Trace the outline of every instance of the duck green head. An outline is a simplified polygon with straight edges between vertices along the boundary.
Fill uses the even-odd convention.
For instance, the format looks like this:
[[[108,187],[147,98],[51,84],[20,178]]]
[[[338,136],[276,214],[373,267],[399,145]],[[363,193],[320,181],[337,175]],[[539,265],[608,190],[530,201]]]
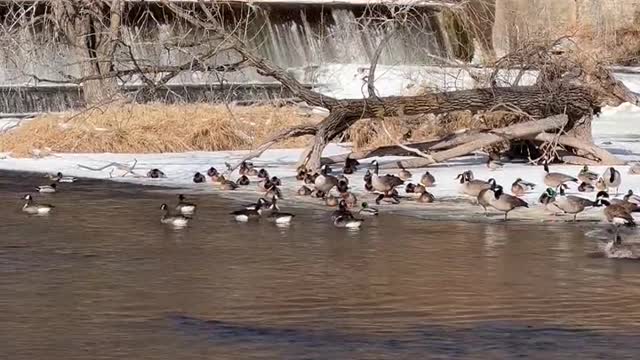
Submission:
[[[548,187],[545,192],[548,196],[553,197],[555,197],[557,193],[553,188]]]

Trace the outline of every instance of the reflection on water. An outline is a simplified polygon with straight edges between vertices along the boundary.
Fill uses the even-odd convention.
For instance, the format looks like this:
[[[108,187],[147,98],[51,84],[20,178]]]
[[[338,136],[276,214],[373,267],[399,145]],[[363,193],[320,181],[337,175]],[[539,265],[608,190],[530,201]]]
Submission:
[[[639,352],[640,306],[640,262],[616,261],[588,255],[598,248],[597,239],[583,235],[598,225],[458,222],[437,222],[389,215],[369,220],[361,231],[352,232],[332,227],[324,211],[295,209],[298,215],[289,228],[279,228],[270,223],[235,224],[228,213],[234,206],[212,196],[192,196],[200,207],[190,227],[179,232],[160,225],[158,204],[173,201],[174,196],[154,189],[107,183],[83,182],[46,198],[57,207],[50,217],[31,217],[21,214],[19,197],[40,179],[0,177],[1,226],[0,255],[0,356],[10,359],[94,359],[98,358],[191,359],[339,359],[437,359],[448,358],[475,359],[528,357],[559,360],[578,353],[581,359],[636,357]]]

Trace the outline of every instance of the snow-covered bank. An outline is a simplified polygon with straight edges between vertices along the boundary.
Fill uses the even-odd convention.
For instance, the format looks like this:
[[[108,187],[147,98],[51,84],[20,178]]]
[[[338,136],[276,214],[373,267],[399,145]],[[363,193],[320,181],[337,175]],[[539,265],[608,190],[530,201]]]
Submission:
[[[213,166],[220,170],[225,170],[224,162],[233,163],[239,161],[247,151],[226,151],[222,152],[202,152],[159,154],[58,154],[38,159],[18,159],[7,156],[0,161],[0,169],[41,172],[62,172],[68,175],[171,187],[179,187],[192,192],[214,192],[224,196],[251,199],[260,196],[254,184],[234,192],[223,192],[210,183],[194,184],[192,178],[195,172],[205,173],[208,168]],[[472,170],[479,179],[495,178],[508,192],[513,181],[519,177],[538,184],[539,189],[523,197],[530,203],[531,208],[514,211],[509,217],[536,220],[550,218],[536,202],[544,186],[542,181],[544,174],[542,167],[524,164],[508,163],[503,169],[491,171],[484,166],[485,155],[476,155],[453,160],[427,169],[437,178],[437,186],[430,189],[438,201],[432,204],[420,204],[412,200],[410,195],[399,205],[384,205],[385,211],[404,211],[417,216],[457,218],[470,218],[481,213],[479,207],[471,205],[468,199],[459,194],[459,184],[453,179],[464,170]],[[602,116],[593,123],[595,142],[627,161],[640,161],[640,109],[630,104],[615,108],[606,108]],[[295,165],[301,153],[300,149],[268,150],[262,157],[252,160],[257,167],[266,168],[270,174],[282,178],[286,204],[320,204],[319,200],[296,196],[295,192],[302,184],[295,180]],[[112,162],[132,164],[135,158],[138,162],[135,170],[142,175],[152,168],[159,168],[167,174],[167,179],[152,179],[131,177],[118,177],[123,171],[117,170],[110,174],[111,167],[97,172],[78,167],[78,163],[96,169]],[[353,190],[361,200],[372,202],[375,196],[364,192],[363,175],[366,170],[366,163],[374,159],[367,159],[357,173],[349,176]],[[627,175],[628,166],[620,166],[623,177],[621,192],[631,188],[640,194],[640,176]],[[323,155],[328,156],[348,152],[350,147],[345,144],[330,144]],[[581,166],[559,165],[551,169],[576,176]],[[594,209],[580,215],[579,219],[600,220],[602,216],[600,210]],[[413,174],[413,182],[418,182],[425,169],[409,169]],[[596,166],[591,169],[602,174],[606,166]],[[392,161],[398,158],[388,157],[379,160],[383,162]],[[575,184],[569,193],[577,193]],[[591,198],[595,193],[581,194]],[[236,173],[231,179],[238,178]]]

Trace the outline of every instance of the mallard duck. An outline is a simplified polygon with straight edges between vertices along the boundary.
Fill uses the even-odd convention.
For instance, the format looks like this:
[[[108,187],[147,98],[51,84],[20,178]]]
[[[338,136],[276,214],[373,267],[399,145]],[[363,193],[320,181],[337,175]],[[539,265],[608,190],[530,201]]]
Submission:
[[[264,178],[266,179],[261,179],[257,184],[258,191],[269,191],[267,190],[274,186],[276,185],[274,184],[273,184],[269,178]]]
[[[563,185],[567,182],[579,182],[576,178],[565,174],[554,172],[550,172],[547,162],[544,165],[544,171],[547,173],[544,177],[544,181],[545,185],[553,188],[557,188],[562,185]]]
[[[230,180],[227,180],[224,176],[220,175],[218,179],[220,186],[222,190],[228,190],[226,191],[232,190],[236,190],[238,187],[238,185],[234,182]]]
[[[240,165],[239,170],[239,174],[245,176],[257,176],[258,172],[258,171],[253,168],[253,164],[246,162],[248,161],[243,161]]]
[[[608,241],[604,248],[604,254],[607,258],[620,259],[633,259],[635,260],[640,259],[640,249],[636,246],[629,244],[623,244],[622,239],[618,234],[615,238]]]
[[[207,176],[209,176],[212,182],[217,182],[220,175],[216,168],[212,167],[210,167],[207,172]]]
[[[579,213],[583,212],[586,208],[593,207],[598,207],[602,205],[601,200],[609,197],[607,193],[603,191],[597,193],[596,197],[594,201],[577,196],[570,195],[568,196],[564,196],[564,189],[560,187],[560,196],[557,196],[555,200],[555,206],[560,209],[563,213],[573,215],[573,221],[575,222]]]
[[[397,163],[397,165],[400,170],[398,174],[398,179],[399,177],[402,181],[406,181],[411,179],[412,177],[412,173],[407,170],[406,169],[399,160]]]
[[[298,195],[303,196],[307,196],[311,194],[312,192],[312,190],[306,186],[304,185],[303,185],[297,190]]]
[[[621,175],[619,171],[612,167],[608,167],[605,171],[602,177],[607,188],[607,189],[611,189],[615,188],[616,190],[616,194],[618,194],[619,187],[621,183]]]
[[[306,168],[302,167],[297,170],[296,179],[296,180],[300,181],[304,181],[307,175],[307,171]]]
[[[259,170],[257,174],[257,177],[261,179],[268,179],[269,177],[269,175],[266,169],[263,168]]]
[[[503,168],[504,164],[501,162],[497,160],[495,160],[490,157],[487,159],[486,166],[486,167],[493,171]]]
[[[426,171],[422,176],[420,182],[424,187],[433,187],[435,184],[436,180],[434,176],[428,171]]]
[[[307,173],[304,180],[304,183],[308,185],[314,185],[315,183],[315,181],[319,175],[320,174],[314,173]]]
[[[338,205],[339,203],[339,202],[338,198],[330,194],[328,194],[325,198],[325,203],[327,206],[334,207]]]
[[[521,199],[511,195],[504,193],[502,186],[496,185],[493,190],[494,197],[489,201],[489,205],[495,209],[499,211],[504,212],[504,220],[506,221],[508,218],[508,213],[513,210],[520,207],[524,207],[528,208],[528,203]]]
[[[367,202],[363,202],[361,205],[361,209],[357,212],[360,214],[370,216],[375,216],[379,215],[379,210],[376,208],[370,207]]]
[[[30,214],[34,214],[41,215],[48,214],[54,207],[53,205],[45,204],[39,204],[35,202],[30,194],[26,194],[23,198],[26,202],[22,208],[22,211]]]
[[[162,204],[160,208],[163,212],[161,219],[161,223],[171,225],[178,228],[182,228],[187,226],[190,219],[182,215],[174,215],[170,214],[168,206],[166,204]]]
[[[339,179],[337,184],[336,187],[338,191],[340,194],[348,192],[348,181],[347,181],[344,179]]]
[[[579,173],[578,175],[578,179],[584,183],[588,184],[592,184],[597,181],[599,175],[589,170],[589,167],[585,164],[582,169]]]
[[[426,191],[426,188],[421,184],[416,184],[410,183],[406,185],[405,190],[406,193],[410,193],[421,194]]]
[[[639,175],[640,173],[640,165],[639,163],[635,163],[631,165],[628,170],[628,174],[633,175]]]
[[[553,213],[553,214],[557,215],[563,211],[557,207],[555,203],[556,198],[557,194],[553,188],[547,188],[541,195],[538,200],[538,202],[544,205],[546,210]]]
[[[282,186],[282,184],[281,179],[276,176],[272,176],[270,180],[272,181],[270,182],[276,186]]]
[[[166,178],[166,175],[160,170],[156,168],[155,168],[148,171],[147,176],[149,178],[157,179],[158,178]]]
[[[36,190],[41,193],[54,193],[57,191],[57,187],[56,183],[53,183],[49,185],[45,185],[39,186],[36,188]]]
[[[605,183],[603,178],[599,178],[597,181],[595,186],[598,191],[607,191],[607,187]]]
[[[193,203],[187,202],[185,197],[183,194],[179,194],[178,197],[178,202],[175,208],[175,210],[184,215],[192,215],[195,211],[197,206]]]
[[[236,184],[240,186],[246,186],[250,184],[250,182],[249,178],[245,175],[242,175],[237,179]]]
[[[371,175],[371,182],[373,189],[382,193],[387,194],[391,192],[394,188],[403,184],[404,182],[402,179],[396,176],[387,174],[388,175],[379,176],[379,165],[377,160],[373,160],[370,164],[374,167],[374,171]]]
[[[357,161],[359,160],[352,159],[348,156],[346,157],[343,169],[343,173],[346,174],[353,174],[356,170],[357,172],[357,167],[361,164]]]
[[[350,208],[354,207],[357,203],[357,197],[352,193],[350,192],[340,193],[342,199],[346,202],[347,206]]]
[[[435,197],[430,193],[427,191],[425,190],[421,192],[421,193],[417,200],[418,202],[423,203],[432,203],[435,201]]]
[[[495,185],[495,180],[492,178],[486,181],[479,180],[473,179],[473,174],[470,172],[465,172],[460,174],[456,177],[456,181],[458,178],[461,185],[461,191],[462,193],[470,196],[477,197],[482,190],[490,188]]]
[[[77,179],[76,177],[68,176],[63,176],[62,172],[57,172],[57,174],[53,175],[48,173],[45,177],[49,178],[49,180],[55,181],[61,183],[72,183],[78,180]]]
[[[327,193],[334,187],[338,184],[338,180],[335,176],[329,175],[329,167],[326,165],[322,165],[320,173],[315,179],[314,184],[315,188],[326,193]]]
[[[200,173],[201,172],[197,172],[194,174],[193,181],[195,183],[204,183],[206,180],[205,176]]]
[[[605,207],[604,214],[608,222],[614,226],[615,231],[614,235],[614,239],[617,239],[618,234],[620,226],[627,226],[631,227],[635,226],[635,222],[630,212],[623,206],[619,204],[613,204],[606,200],[601,200],[601,202]]]
[[[637,195],[633,193],[632,189],[628,190],[627,194],[624,195],[623,199],[626,201],[640,205],[640,196]]]
[[[595,189],[594,185],[592,185],[589,183],[583,182],[579,185],[578,190],[580,192],[591,192],[595,191]]]

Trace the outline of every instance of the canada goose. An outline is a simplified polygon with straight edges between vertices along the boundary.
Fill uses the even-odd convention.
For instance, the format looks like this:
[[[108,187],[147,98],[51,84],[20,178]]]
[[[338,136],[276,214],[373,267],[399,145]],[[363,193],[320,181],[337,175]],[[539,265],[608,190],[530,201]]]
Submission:
[[[605,183],[603,178],[601,176],[597,181],[595,186],[598,191],[607,191],[607,187]]]
[[[200,173],[201,172],[197,172],[194,174],[193,181],[195,183],[202,183],[206,181],[206,180],[205,176]]]
[[[383,176],[379,176],[379,165],[377,160],[373,160],[370,164],[374,167],[374,171],[371,175],[371,183],[374,190],[387,194],[392,191],[396,187],[401,185],[405,182],[402,179],[396,176],[387,174]]]
[[[465,172],[458,175],[455,179],[459,179],[461,185],[461,191],[462,193],[470,196],[477,197],[482,190],[490,188],[495,185],[495,180],[492,178],[486,181],[479,180],[473,179],[473,174],[470,172]]]
[[[555,216],[562,212],[562,210],[556,206],[555,202],[557,195],[556,191],[552,188],[548,187],[541,195],[538,199],[538,202],[544,205],[546,210],[553,213]]]
[[[622,259],[640,259],[640,249],[636,246],[629,244],[623,244],[622,239],[618,234],[614,239],[610,239],[605,246],[603,250],[604,254],[607,258]]]
[[[363,202],[361,205],[361,209],[357,212],[360,214],[370,216],[375,216],[379,215],[379,210],[376,208],[370,207],[367,202]]]
[[[578,190],[580,192],[591,192],[595,191],[595,186],[589,183],[583,182],[579,185]]]
[[[296,179],[296,180],[300,181],[304,181],[306,177],[307,173],[307,172],[306,168],[300,168],[297,170]]]
[[[348,182],[344,179],[339,179],[337,184],[336,187],[339,193],[344,193],[348,191]]]
[[[218,179],[220,186],[222,190],[236,190],[238,187],[238,185],[234,182],[230,180],[227,180],[224,176],[220,175]]]
[[[35,189],[39,192],[42,193],[54,193],[58,190],[57,189],[56,183],[52,183],[51,185],[45,185],[39,186]]]
[[[630,212],[623,206],[619,204],[613,204],[606,200],[601,200],[601,202],[605,207],[604,214],[608,222],[612,224],[615,228],[614,239],[617,239],[619,227],[623,225],[631,227],[635,226],[635,222]]]
[[[626,201],[640,205],[640,196],[637,195],[633,193],[632,189],[628,190],[627,194],[624,195],[623,199]]]
[[[631,165],[628,170],[628,174],[633,175],[639,175],[640,173],[640,163],[635,163]]]
[[[268,179],[269,177],[269,175],[265,168],[263,168],[259,170],[257,174],[257,177],[261,179]]]
[[[328,174],[330,168],[326,165],[322,165],[320,174],[315,178],[314,184],[315,188],[324,192],[327,193],[335,186],[338,184],[338,179],[334,176]]]
[[[507,221],[508,217],[508,213],[513,210],[520,207],[528,207],[528,203],[521,199],[511,195],[504,193],[501,185],[495,186],[493,191],[494,197],[490,200],[489,205],[495,209],[504,212],[504,220]]]
[[[343,192],[345,193],[341,193],[341,197],[346,203],[348,208],[350,208],[354,207],[357,203],[357,198],[353,193],[349,192]]]
[[[163,212],[161,219],[161,223],[171,225],[175,227],[180,228],[186,227],[190,219],[182,215],[174,215],[170,214],[167,204],[162,204],[160,208]]]
[[[343,173],[346,174],[353,174],[356,170],[357,172],[357,168],[360,164],[358,160],[352,159],[348,156],[346,157],[343,169]]]
[[[373,192],[374,191],[373,186],[370,180],[369,182],[365,182],[364,186],[365,190],[369,192]]]
[[[244,209],[251,210],[256,210],[259,208],[264,209],[272,207],[272,203],[267,200],[268,199],[260,197],[256,202],[256,203],[249,204],[244,206]]]
[[[212,182],[217,182],[220,175],[218,171],[214,167],[210,167],[207,172],[207,176],[209,176],[210,177]]]
[[[307,196],[311,194],[312,192],[312,190],[306,186],[304,185],[303,185],[297,190],[298,195],[303,196]]]
[[[625,198],[621,199],[613,198],[608,201],[612,204],[620,206],[630,213],[635,212],[640,212],[640,206],[637,204],[624,199]]]
[[[425,187],[433,187],[435,184],[436,180],[434,176],[428,171],[426,171],[421,178],[420,183],[421,184]]]
[[[316,173],[307,173],[304,179],[304,183],[308,185],[314,185],[315,183],[316,178],[320,175]]]
[[[544,181],[545,185],[553,188],[557,188],[567,182],[579,182],[576,178],[565,174],[554,172],[550,172],[547,162],[544,165],[544,171],[547,173],[544,177]]]
[[[432,203],[435,201],[435,197],[430,193],[427,191],[425,190],[421,192],[421,193],[417,200],[418,202],[425,203]]]
[[[496,186],[497,186],[495,182],[492,182],[489,187],[481,190],[478,194],[476,199],[479,206],[480,205],[483,209],[485,216],[489,216],[488,215],[487,209],[490,205],[491,200],[495,197],[494,190]]]
[[[360,228],[364,220],[355,218],[352,213],[348,210],[345,202],[341,201],[338,205],[338,210],[334,211],[331,216],[334,226],[338,227],[345,228],[355,229]]]
[[[330,194],[328,194],[325,198],[325,203],[327,206],[334,207],[338,205],[339,203],[339,202],[338,198]]]
[[[147,172],[147,177],[156,179],[157,178],[166,178],[166,175],[160,170],[156,168],[149,170],[148,174]]]
[[[582,169],[579,173],[578,175],[578,179],[584,183],[589,184],[591,184],[598,180],[599,175],[589,170],[588,166],[584,165]]]
[[[493,171],[499,169],[503,168],[504,164],[501,162],[497,160],[495,160],[490,157],[488,159],[487,158],[486,167]]]
[[[246,186],[250,184],[250,182],[249,178],[245,175],[241,175],[236,181],[237,185],[242,186]]]
[[[615,188],[616,190],[616,194],[618,194],[619,187],[621,183],[621,176],[620,172],[612,167],[609,167],[604,173],[602,177],[607,188],[610,189]]]
[[[247,222],[250,220],[256,220],[260,218],[262,214],[264,205],[259,201],[255,205],[254,209],[248,209],[246,208],[229,213],[233,215],[235,220],[239,222]]]
[[[31,195],[27,194],[22,198],[26,201],[21,210],[29,214],[34,214],[41,215],[48,214],[54,207],[53,205],[45,204],[36,204]]]
[[[402,164],[399,160],[397,163],[397,165],[400,170],[398,174],[398,176],[402,181],[406,181],[411,179],[412,175]]]
[[[597,207],[601,206],[601,200],[609,197],[607,193],[603,191],[597,193],[596,197],[594,201],[584,198],[577,196],[570,195],[565,197],[562,187],[560,192],[561,196],[556,197],[555,204],[560,210],[566,214],[573,214],[573,221],[575,222],[579,213],[583,212],[586,208],[591,207]]]
[[[50,180],[55,181],[61,183],[72,183],[78,180],[77,179],[76,177],[69,176],[65,176],[60,172],[56,172],[58,173],[54,175],[48,174],[44,177],[46,177]]]
[[[181,195],[178,195],[178,202],[175,208],[175,210],[184,215],[192,215],[195,211],[197,206],[193,203],[187,202],[185,197],[183,194],[179,194]]]

